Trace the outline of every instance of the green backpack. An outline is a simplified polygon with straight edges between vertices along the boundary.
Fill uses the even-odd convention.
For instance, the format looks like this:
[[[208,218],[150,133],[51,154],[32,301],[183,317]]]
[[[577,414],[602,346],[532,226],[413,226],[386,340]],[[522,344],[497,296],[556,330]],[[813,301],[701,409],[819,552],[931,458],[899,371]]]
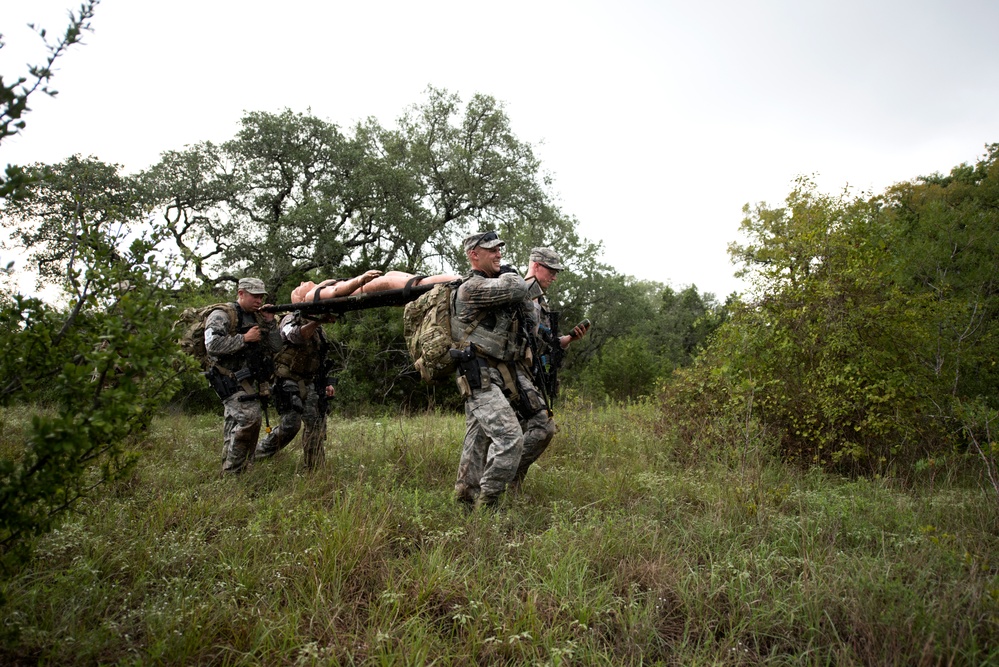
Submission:
[[[452,337],[451,322],[457,290],[464,280],[459,279],[448,283],[439,283],[413,301],[406,304],[404,312],[404,334],[409,354],[422,379],[429,384],[435,384],[454,377],[455,366],[449,350],[463,347],[468,337],[479,324],[485,311],[464,329],[464,338],[456,343]]]
[[[451,317],[454,295],[461,280],[450,283],[439,283],[413,301],[406,304],[404,311],[404,334],[409,354],[422,379],[427,383],[434,384],[445,380],[455,370],[449,352],[453,345],[451,330]]]
[[[179,319],[174,323],[174,330],[182,332],[178,342],[182,351],[199,361],[202,368],[207,370],[211,367],[212,363],[205,346],[205,326],[207,317],[212,311],[220,309],[225,310],[228,316],[231,330],[236,328],[238,317],[235,302],[226,302],[197,307],[189,307],[182,312]]]

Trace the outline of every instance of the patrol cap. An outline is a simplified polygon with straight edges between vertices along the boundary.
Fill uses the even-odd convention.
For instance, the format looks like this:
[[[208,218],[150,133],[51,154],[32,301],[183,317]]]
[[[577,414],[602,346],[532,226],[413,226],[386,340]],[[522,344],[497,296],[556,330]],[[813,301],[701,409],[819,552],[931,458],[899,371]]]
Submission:
[[[260,278],[243,278],[239,280],[237,289],[256,295],[266,295],[267,293],[264,283]]]
[[[505,246],[505,242],[500,239],[497,232],[493,230],[494,231],[480,232],[467,236],[463,242],[464,251],[468,252],[477,247],[489,249]]]
[[[532,249],[529,257],[529,261],[536,262],[556,271],[560,271],[564,269],[560,256],[553,249],[546,247],[537,247]]]

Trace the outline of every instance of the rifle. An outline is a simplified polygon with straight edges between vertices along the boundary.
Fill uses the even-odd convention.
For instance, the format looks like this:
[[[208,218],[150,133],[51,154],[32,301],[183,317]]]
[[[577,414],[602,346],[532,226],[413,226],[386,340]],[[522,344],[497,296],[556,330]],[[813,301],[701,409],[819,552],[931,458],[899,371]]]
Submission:
[[[542,323],[540,329],[543,338],[547,349],[547,354],[541,354],[535,353],[535,374],[539,384],[544,390],[546,394],[546,400],[557,397],[558,385],[557,375],[565,354],[560,345],[558,331],[559,311],[549,311],[549,327]]]
[[[312,301],[264,306],[259,311],[278,313],[276,312],[299,311],[304,315],[315,314],[338,314],[352,311],[385,306],[401,306],[414,300],[422,294],[430,291],[437,283],[430,283],[377,292],[372,292]]]
[[[523,330],[526,335],[528,343],[532,353],[533,361],[533,367],[530,369],[535,381],[544,401],[546,411],[549,417],[554,416],[550,394],[546,385],[543,367],[540,360],[540,356],[536,337],[523,326]]]
[[[329,358],[329,344],[320,328],[316,333],[320,338],[320,348],[321,362],[314,379],[314,387],[318,395],[318,411],[320,415],[327,414],[330,407],[329,402],[329,398],[326,394],[326,389],[327,385],[331,385],[336,386],[338,379],[331,374],[332,364]]]

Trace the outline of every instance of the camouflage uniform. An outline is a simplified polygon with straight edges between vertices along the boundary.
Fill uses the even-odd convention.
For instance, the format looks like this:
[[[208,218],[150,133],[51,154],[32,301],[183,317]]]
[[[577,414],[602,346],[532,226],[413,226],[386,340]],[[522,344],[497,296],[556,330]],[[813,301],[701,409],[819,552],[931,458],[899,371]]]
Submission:
[[[529,468],[543,453],[551,442],[557,432],[557,425],[546,409],[521,422],[524,432],[523,453],[512,483],[513,488],[519,488]],[[532,320],[536,345],[536,355],[550,359],[552,355],[551,317],[546,298],[542,295],[533,301],[534,309]],[[541,384],[541,379],[532,377],[530,381],[535,385]],[[529,279],[528,284],[537,283]],[[558,345],[557,340],[553,345]]]
[[[533,371],[542,373],[556,370],[561,364],[563,352],[559,342],[556,327],[557,313],[553,313],[546,297],[539,286],[531,292],[539,294],[532,302],[533,307],[532,318],[536,357]],[[525,432],[523,452],[512,486],[518,489],[526,475],[529,467],[541,456],[551,442],[558,430],[555,420],[545,411],[522,423]],[[564,269],[560,258],[556,252],[548,248],[533,248],[530,257],[530,261],[538,262],[555,271],[560,271]],[[558,386],[549,386],[547,398],[550,402],[553,398]],[[533,377],[535,384],[539,385],[546,381],[541,377]],[[537,285],[537,280],[533,277],[528,279],[528,285]]]
[[[256,377],[257,387],[250,379],[241,381],[235,380],[234,374],[243,369],[257,365],[258,360],[269,360],[280,345],[280,338],[273,321],[265,320],[261,314],[244,312],[237,304],[233,304],[237,317],[235,330],[232,330],[229,313],[222,309],[213,310],[206,319],[205,340],[206,349],[215,367],[212,372],[218,374],[215,380],[229,387],[223,399],[224,413],[223,440],[223,473],[237,473],[245,469],[256,446],[263,415],[260,400],[240,400],[247,395],[268,392],[267,378]],[[262,334],[261,341],[254,343],[245,343],[242,334],[254,326],[259,326]]]
[[[325,392],[328,383],[325,365],[328,343],[320,325],[310,337],[303,336],[301,329],[307,322],[293,312],[282,317],[279,330],[284,346],[275,357],[275,401],[280,417],[280,423],[258,446],[255,460],[271,457],[290,443],[305,423],[302,438],[304,466],[310,470],[325,464],[325,450],[327,407]]]
[[[459,501],[493,504],[513,479],[521,456],[524,436],[520,421],[511,400],[519,406],[534,405],[520,410],[534,414],[544,405],[532,383],[525,363],[528,348],[523,328],[530,315],[528,286],[520,276],[513,272],[490,278],[478,271],[472,271],[457,290],[451,335],[455,341],[468,343],[475,357],[462,363],[459,369],[458,386],[465,398],[466,430],[455,488]]]

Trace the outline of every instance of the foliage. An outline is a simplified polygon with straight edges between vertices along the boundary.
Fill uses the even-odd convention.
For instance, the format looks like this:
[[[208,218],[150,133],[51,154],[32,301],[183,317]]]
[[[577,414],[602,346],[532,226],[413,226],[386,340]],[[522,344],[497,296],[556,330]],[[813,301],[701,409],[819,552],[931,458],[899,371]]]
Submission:
[[[656,380],[664,374],[662,358],[657,357],[644,338],[633,335],[626,337],[617,337],[610,340],[604,345],[599,354],[581,373],[581,391],[590,396],[603,396],[617,400],[629,400],[650,394],[654,387]]]
[[[431,88],[423,105],[411,107],[391,131],[369,120],[347,132],[310,114],[247,112],[236,137],[218,146],[206,141],[182,151],[166,151],[160,162],[143,174],[143,180],[189,269],[204,283],[234,282],[239,272],[260,275],[275,294],[285,294],[306,276],[349,276],[371,268],[426,272],[454,271],[466,265],[459,241],[467,231],[499,224],[510,235],[529,225],[576,243],[573,225],[554,209],[530,146],[515,138],[503,108],[493,98],[476,94],[463,109],[457,96]]]
[[[63,36],[54,42],[49,43],[44,27],[36,30],[45,43],[49,55],[43,65],[29,65],[28,76],[20,76],[12,83],[5,83],[0,75],[0,142],[21,132],[27,124],[23,116],[30,110],[28,106],[29,98],[37,92],[54,97],[58,92],[50,87],[55,62],[74,44],[80,43],[84,32],[92,30],[89,22],[99,0],[89,0],[81,4],[79,11],[69,15],[69,23]],[[4,175],[0,177],[0,200],[7,198],[16,199],[33,180],[21,166],[7,164]],[[0,50],[5,45],[0,34]],[[28,25],[34,30],[35,25]]]
[[[589,411],[571,403],[560,412],[561,431],[526,480],[523,496],[506,500],[497,513],[468,514],[450,499],[464,425],[461,415],[417,415],[401,419],[330,420],[327,468],[302,477],[299,451],[288,450],[236,480],[217,478],[217,421],[211,417],[163,416],[138,445],[144,454],[130,477],[92,500],[93,509],[41,539],[37,561],[3,585],[9,599],[6,619],[20,634],[0,644],[0,662],[15,664],[323,664],[839,665],[994,664],[999,657],[999,583],[995,570],[997,506],[981,502],[982,493],[967,469],[953,469],[931,486],[803,472],[764,457],[749,457],[743,465],[705,460],[690,465],[682,444],[653,434],[651,404]],[[15,430],[22,421],[17,410],[0,415]]]
[[[729,306],[718,304],[711,293],[700,294],[693,285],[678,291],[656,282],[640,281],[608,271],[590,273],[572,284],[570,290],[583,296],[588,316],[594,325],[587,335],[570,346],[566,375],[570,382],[578,381],[581,390],[589,398],[623,400],[649,395],[654,391],[657,381],[666,378],[675,369],[689,365],[713,332],[726,319]],[[566,331],[578,320],[562,320]]]
[[[999,275],[994,268],[999,241],[999,144],[992,144],[983,158],[974,165],[960,165],[945,176],[937,174],[894,186],[885,194],[885,213],[900,230],[897,249],[894,254],[899,264],[900,281],[907,291],[929,301],[933,328],[927,327],[927,345],[921,360],[951,397],[987,397],[993,407],[999,407],[999,369],[996,352],[999,348],[997,317],[999,313]]]
[[[934,176],[896,186],[879,197],[828,196],[818,193],[809,179],[801,179],[781,208],[747,207],[742,229],[750,242],[730,247],[753,286],[753,296],[717,333],[703,362],[664,393],[664,404],[681,420],[684,406],[702,400],[743,403],[731,406],[736,416],[748,410],[759,425],[779,436],[782,455],[806,463],[854,471],[883,471],[891,465],[908,466],[962,444],[961,423],[953,414],[961,401],[980,398],[991,403],[999,393],[995,368],[997,304],[994,259],[999,251],[997,146],[974,167],[958,166],[948,177]]]
[[[76,505],[98,485],[123,477],[134,463],[130,450],[157,410],[176,388],[175,364],[181,363],[171,329],[172,317],[164,297],[171,280],[156,258],[157,230],[143,230],[134,224],[142,209],[134,187],[112,167],[93,160],[74,158],[47,168],[49,175],[32,180],[17,200],[8,201],[2,220],[38,271],[41,284],[62,287],[62,306],[18,294],[5,295],[0,308],[0,402],[6,405],[44,403],[49,407],[34,416],[20,448],[0,461],[0,562],[7,574],[28,554],[32,538],[52,528],[64,512]]]

